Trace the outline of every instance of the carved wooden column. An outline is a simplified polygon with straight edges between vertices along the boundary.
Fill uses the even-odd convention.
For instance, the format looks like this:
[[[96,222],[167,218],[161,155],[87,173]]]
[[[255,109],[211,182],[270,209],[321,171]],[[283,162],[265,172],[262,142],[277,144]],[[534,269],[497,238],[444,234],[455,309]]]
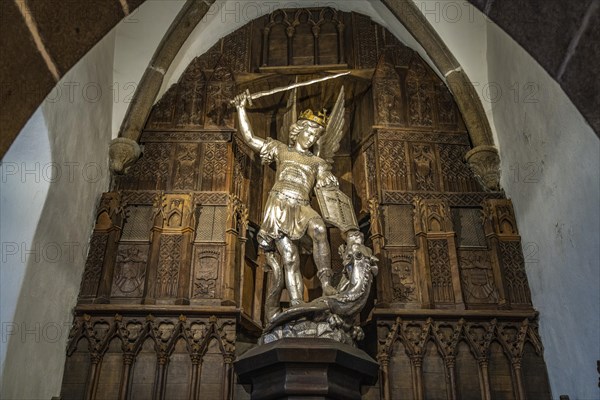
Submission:
[[[523,383],[523,379],[521,367],[521,358],[514,358],[511,363],[516,388],[517,400],[526,400],[527,398],[524,387]]]
[[[313,35],[314,39],[313,38],[314,53],[313,58],[314,56],[314,60],[313,64],[315,65],[319,65],[320,61],[319,45],[319,41],[320,27],[317,25],[313,25],[312,30]]]
[[[377,360],[380,366],[380,383],[381,391],[384,400],[391,400],[390,382],[389,369],[389,355],[386,353],[379,353],[377,356]]]
[[[238,265],[235,275],[237,279],[233,278],[238,282],[237,297],[236,302],[243,306],[243,300],[246,295],[244,292],[245,282],[246,278],[252,280],[254,276],[245,276],[244,271],[245,270],[246,258],[245,254],[246,252],[247,233],[249,222],[249,211],[247,206],[243,204],[240,204],[238,214],[238,241],[236,251],[238,260],[236,264]],[[252,318],[252,309],[250,308],[244,311]],[[254,280],[252,283],[254,288]]]
[[[128,397],[128,390],[130,382],[130,378],[135,355],[131,353],[123,353],[123,367],[120,384],[119,393],[119,400],[126,400]]]
[[[447,388],[449,395],[449,400],[458,400],[457,386],[456,381],[456,358],[453,356],[445,356],[444,360],[446,371],[447,384]]]
[[[223,351],[223,358],[224,362],[223,367],[223,400],[228,400],[233,398],[233,394],[234,374],[233,363],[236,357],[235,353],[236,339],[236,325],[234,321],[226,320],[219,325],[219,334],[221,338],[221,343]]]
[[[169,400],[165,398],[167,381],[167,376],[170,359],[172,353],[179,336],[174,333],[187,318],[183,315],[179,317],[179,324],[175,325],[173,320],[163,320],[159,321],[151,319],[152,328],[151,333],[154,340],[154,344],[157,360],[155,377],[154,382],[154,400]]]
[[[90,243],[90,248],[82,281],[82,287],[79,302],[108,303],[110,299],[111,288],[112,284],[115,265],[116,251],[121,233],[123,218],[120,195],[115,192],[103,193],[97,215],[97,219]],[[98,287],[96,292],[94,287]]]
[[[88,375],[86,389],[84,398],[87,400],[94,400],[96,391],[97,390],[98,380],[100,370],[99,366],[102,361],[102,355],[95,353],[90,353],[90,358],[91,362],[90,369]]]
[[[418,354],[410,356],[412,376],[412,381],[414,397],[415,400],[424,400],[424,395],[422,375],[422,368],[423,358],[422,354]]]
[[[161,235],[163,224],[162,208],[158,200],[154,203],[154,215],[150,238],[150,246],[147,266],[145,288],[143,304],[156,304],[156,284],[161,242]]]
[[[460,274],[458,266],[458,258],[456,252],[455,235],[453,231],[448,204],[445,200],[429,199],[425,200],[417,198],[415,202],[416,221],[415,225],[419,246],[417,259],[422,263],[420,270],[424,272],[429,281],[422,288],[424,293],[430,293],[426,298],[425,294],[423,299],[428,299],[437,307],[450,307],[458,309],[465,309],[460,282]]]
[[[384,248],[384,237],[381,218],[381,209],[377,197],[373,197],[367,201],[370,214],[371,234],[370,238],[374,254],[380,261],[385,261],[385,258],[382,253]],[[389,304],[391,295],[392,289],[389,278],[381,278],[389,276],[389,270],[387,265],[381,265],[380,276],[376,281],[377,283],[377,298],[379,303]]]
[[[192,202],[192,196],[188,194],[165,194],[162,198],[155,225],[153,229],[153,238],[151,248],[151,254],[148,267],[147,282],[148,286],[145,303],[150,304],[156,302],[178,304],[189,304],[189,289],[191,262],[191,253],[194,228],[193,227],[194,222]]]
[[[192,367],[190,374],[191,377],[188,397],[190,400],[197,399],[199,394],[200,383],[200,379],[202,367],[202,358],[201,354],[190,354],[191,359]]]
[[[489,378],[489,371],[488,369],[489,361],[487,357],[482,357],[478,359],[479,369],[479,376],[481,392],[481,396],[482,400],[492,400],[491,394],[491,390]]]
[[[416,268],[419,273],[419,284],[422,295],[422,308],[433,308],[433,291],[431,273],[429,266],[429,255],[427,249],[427,232],[422,223],[421,224],[422,217],[421,200],[417,199],[415,202],[415,209],[414,226],[417,249],[415,253],[415,258]]]
[[[155,382],[154,391],[156,400],[161,400],[165,399],[166,385],[167,370],[169,361],[168,357],[164,355],[158,355],[157,362],[157,368],[155,378]]]
[[[293,38],[295,31],[294,27],[290,25],[286,28],[286,32],[288,41],[288,65],[293,65]]]
[[[341,64],[346,64],[345,47],[344,38],[345,26],[342,20],[339,20],[337,25],[338,35],[338,41],[339,61],[337,61]]]
[[[494,220],[494,209],[493,204],[488,201],[484,202],[484,209],[483,213],[484,221],[484,228],[486,236],[490,248],[492,271],[493,269],[494,281],[495,285],[498,291],[498,307],[502,309],[506,309],[510,308],[510,303],[507,298],[507,295],[505,291],[503,268],[502,269],[499,248],[499,240],[496,231]]]
[[[525,262],[521,245],[521,239],[518,232],[511,200],[507,199],[488,199],[484,204],[484,210],[486,234],[490,244],[495,278],[499,293],[500,305],[506,308],[532,308],[531,297],[525,269]]]
[[[262,62],[261,66],[265,67],[266,66],[268,65],[268,55],[270,27],[268,26],[264,28],[263,33],[263,39]]]
[[[236,288],[236,283],[235,279],[236,271],[240,268],[239,247],[239,225],[238,215],[241,204],[240,199],[233,195],[229,195],[227,210],[226,247],[225,264],[225,268],[223,272],[223,290],[222,305],[238,305],[237,300],[238,294]]]

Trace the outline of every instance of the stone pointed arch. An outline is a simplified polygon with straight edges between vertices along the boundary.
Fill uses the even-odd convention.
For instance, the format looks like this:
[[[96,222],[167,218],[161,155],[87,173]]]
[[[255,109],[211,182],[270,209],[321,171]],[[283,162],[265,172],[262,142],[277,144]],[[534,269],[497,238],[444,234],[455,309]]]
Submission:
[[[487,178],[481,180],[489,190],[497,190],[499,186],[499,156],[494,144],[490,126],[481,103],[473,87],[461,66],[429,23],[412,1],[384,1],[384,3],[424,48],[437,68],[445,77],[463,118],[473,144],[475,148],[467,154],[467,159],[476,176]],[[197,18],[198,7],[188,3],[177,17],[157,50],[138,87],[120,130],[120,138],[111,144],[111,167],[113,172],[120,174],[135,161],[138,148],[137,143],[163,81],[164,73],[169,68],[178,50],[192,30],[190,25],[199,22]],[[263,47],[270,50],[268,40],[272,26],[286,22],[286,11],[278,10],[272,14],[263,36]],[[294,41],[289,39],[287,45],[288,62],[292,65],[290,54]],[[293,24],[289,23],[286,33],[291,39],[294,29]],[[262,65],[269,59],[263,49],[262,58]],[[295,15],[304,15],[307,10],[298,10]],[[316,28],[313,32],[316,38],[320,32]],[[344,43],[340,42],[340,51]],[[343,28],[343,23],[337,25]],[[342,34],[337,40],[342,40]]]

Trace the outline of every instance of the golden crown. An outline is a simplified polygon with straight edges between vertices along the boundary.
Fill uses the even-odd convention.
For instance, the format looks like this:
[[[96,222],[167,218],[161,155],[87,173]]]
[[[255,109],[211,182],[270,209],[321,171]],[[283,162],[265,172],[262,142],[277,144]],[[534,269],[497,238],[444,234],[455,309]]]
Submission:
[[[316,114],[315,115],[311,109],[307,109],[300,114],[299,119],[303,119],[312,121],[318,124],[323,127],[326,127],[329,118],[326,114],[326,110],[324,109]]]

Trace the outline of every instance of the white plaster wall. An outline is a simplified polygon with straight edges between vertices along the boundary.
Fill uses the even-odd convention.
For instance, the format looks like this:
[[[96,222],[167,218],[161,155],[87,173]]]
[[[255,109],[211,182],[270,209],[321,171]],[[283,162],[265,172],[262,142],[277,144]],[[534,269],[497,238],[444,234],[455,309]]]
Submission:
[[[115,41],[113,81],[113,111],[112,128],[113,138],[118,136],[119,130],[130,102],[142,76],[158,46],[172,22],[185,3],[185,0],[148,0],[115,27]]]
[[[27,253],[35,247],[33,240],[50,185],[52,169],[48,130],[40,107],[30,119],[5,155],[0,166],[0,244],[1,248],[0,273],[0,317],[1,325],[0,358],[1,364],[0,371],[4,370],[6,351],[10,337],[14,334],[19,335],[22,329],[14,321],[16,302],[22,287],[28,258],[36,257]],[[24,207],[23,199],[28,200]]]
[[[110,33],[66,74],[42,105],[43,117],[47,131],[46,139],[39,111],[26,129],[36,130],[36,135],[19,136],[15,146],[11,147],[3,160],[20,163],[40,163],[40,177],[45,183],[37,183],[28,176],[24,182],[15,181],[2,189],[2,242],[25,242],[23,247],[32,252],[13,262],[2,265],[2,324],[13,329],[3,334],[2,339],[7,350],[2,372],[1,399],[49,399],[60,394],[67,340],[93,224],[96,205],[101,193],[108,189],[109,181],[107,149],[111,138],[112,99],[110,87],[113,77],[114,34]],[[4,284],[22,285],[5,291]],[[14,308],[14,318],[3,312]],[[22,218],[21,213],[31,214]],[[53,164],[47,167],[50,158]]]
[[[498,135],[502,174],[501,183],[508,197],[512,198],[523,245],[527,271],[534,305],[540,312],[540,329],[554,399],[564,394],[573,399],[600,399],[596,362],[600,356],[600,140],[559,86],[535,60],[494,24],[488,26],[488,64],[490,81],[498,83],[500,87],[511,87],[516,83],[521,90],[517,98],[512,90],[493,104],[494,121]]]

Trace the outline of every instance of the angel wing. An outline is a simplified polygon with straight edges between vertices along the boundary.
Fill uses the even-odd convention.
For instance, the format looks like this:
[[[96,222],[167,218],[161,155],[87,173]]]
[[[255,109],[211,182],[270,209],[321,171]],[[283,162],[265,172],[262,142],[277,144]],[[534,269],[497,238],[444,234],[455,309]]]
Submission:
[[[286,106],[286,111],[283,117],[281,129],[280,134],[280,141],[284,143],[289,143],[289,129],[292,124],[296,122],[297,118],[297,88],[293,88],[288,98]],[[296,77],[296,83],[298,83],[298,77]]]
[[[315,145],[315,154],[325,160],[329,163],[333,163],[333,157],[340,147],[340,142],[343,135],[344,121],[344,87],[342,86],[328,121],[325,133],[321,137]]]

